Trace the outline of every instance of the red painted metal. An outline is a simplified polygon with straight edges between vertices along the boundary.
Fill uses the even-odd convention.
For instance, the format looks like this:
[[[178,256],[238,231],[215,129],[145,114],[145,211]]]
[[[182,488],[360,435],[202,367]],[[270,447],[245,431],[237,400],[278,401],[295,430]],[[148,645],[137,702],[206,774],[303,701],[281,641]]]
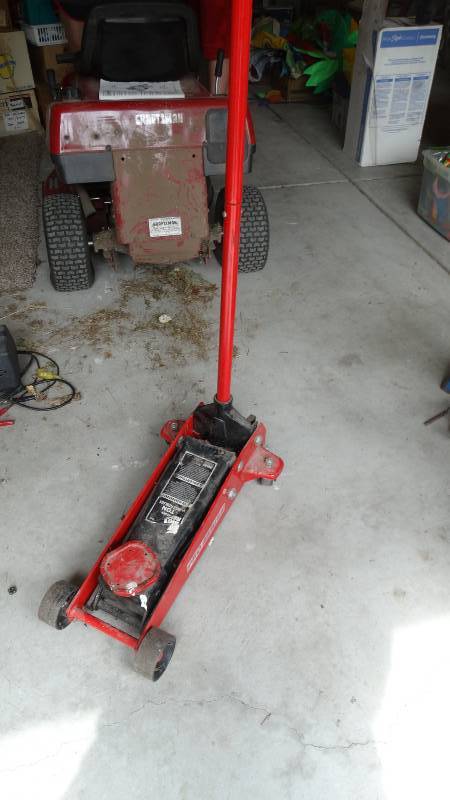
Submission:
[[[115,180],[111,187],[115,221],[115,235],[119,243],[127,246],[129,254],[135,263],[154,264],[177,263],[197,257],[209,239],[210,229],[208,214],[208,191],[203,166],[202,146],[157,147],[155,143],[160,135],[170,137],[170,124],[156,126],[151,124],[147,132],[152,142],[151,146],[140,149],[113,150]],[[179,221],[176,234],[160,237],[149,234],[149,219],[171,217]],[[172,127],[182,128],[177,134],[173,133],[173,140],[194,138],[204,124],[204,118],[200,114],[195,128],[194,118],[191,114],[187,121],[187,134],[181,124]]]
[[[126,598],[138,596],[149,588],[161,577],[161,565],[157,555],[142,540],[130,540],[107,554],[100,565],[100,572],[103,579],[114,594]]]
[[[0,427],[11,427],[15,425],[15,420],[13,419],[6,419],[4,420],[0,420]],[[7,407],[0,408],[0,417],[5,415],[9,410],[11,406],[7,406]]]
[[[137,649],[138,647],[139,639],[113,626],[99,618],[91,614],[80,607],[75,607],[71,614],[70,619],[76,619],[82,622],[86,625],[92,627],[101,632],[117,640],[123,644],[133,649]]]
[[[55,169],[47,177],[42,184],[42,193],[43,197],[49,196],[55,194],[67,193],[68,194],[77,194],[77,185],[69,185],[63,182],[59,177]]]
[[[245,124],[248,100],[248,74],[252,12],[252,0],[233,0],[232,5],[230,65],[229,107],[227,141],[224,232],[223,245],[222,279],[217,398],[221,403],[228,403],[231,399],[231,379],[239,254],[245,136]]]
[[[161,429],[160,434],[161,438],[169,444],[171,444],[177,437],[179,431],[183,426],[185,424],[185,420],[179,419],[169,420],[169,421],[165,423]]]
[[[51,107],[49,134],[49,147],[51,155],[57,155],[80,152],[97,152],[109,147],[114,150],[127,150],[153,148],[201,147],[206,139],[205,118],[209,108],[227,108],[227,99],[222,97],[209,97],[162,100],[128,101],[65,101],[54,103]],[[255,135],[250,114],[246,109],[246,132],[250,145],[255,144]]]
[[[69,619],[78,619],[91,626],[133,648],[137,648],[150,628],[159,626],[173,603],[191,572],[213,538],[219,525],[233,504],[235,499],[246,482],[261,478],[275,481],[284,467],[282,459],[269,451],[264,447],[266,432],[265,426],[260,423],[252,436],[242,450],[192,540],[190,545],[182,559],[143,630],[139,639],[128,634],[88,612],[84,607],[97,585],[101,570],[101,565],[107,553],[118,545],[130,528],[172,456],[179,438],[186,435],[196,435],[193,426],[193,417],[189,417],[184,423],[179,420],[170,420],[162,428],[161,435],[169,444],[168,450],[121,522],[119,526],[97,560],[69,606],[67,613]]]

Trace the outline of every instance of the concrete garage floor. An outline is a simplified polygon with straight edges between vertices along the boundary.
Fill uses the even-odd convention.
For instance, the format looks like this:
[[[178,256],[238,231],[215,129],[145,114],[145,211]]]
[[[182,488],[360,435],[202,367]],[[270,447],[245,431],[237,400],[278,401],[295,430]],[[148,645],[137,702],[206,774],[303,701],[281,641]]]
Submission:
[[[35,415],[17,409],[15,428],[1,430],[0,495],[2,523],[0,605],[2,625],[1,671],[2,703],[0,748],[2,797],[70,800],[166,797],[175,800],[415,800],[448,798],[447,731],[450,708],[450,535],[448,521],[448,463],[450,443],[444,421],[424,429],[423,420],[446,405],[437,385],[450,355],[448,245],[414,215],[419,176],[414,165],[363,170],[349,164],[339,149],[325,109],[288,105],[274,109],[255,108],[259,151],[252,180],[263,187],[272,225],[271,260],[263,274],[241,276],[234,392],[237,406],[245,413],[255,412],[269,427],[269,444],[286,459],[286,469],[276,488],[248,485],[169,614],[164,627],[178,637],[176,653],[163,681],[153,685],[132,671],[130,651],[76,623],[59,633],[36,620],[41,596],[53,580],[84,574],[163,451],[157,432],[167,417],[188,414],[199,400],[214,394],[218,297],[196,306],[203,338],[200,350],[187,336],[174,343],[165,332],[144,330],[149,315],[181,312],[184,295],[142,297],[148,272],[113,274],[103,265],[91,292],[59,296],[51,290],[44,262],[33,290],[0,300],[13,333],[52,354],[83,395],[81,401],[53,414]],[[192,268],[209,282],[218,283],[219,271],[214,262]],[[102,324],[93,331],[91,322],[103,308]],[[134,281],[138,292],[124,291],[123,280]]]

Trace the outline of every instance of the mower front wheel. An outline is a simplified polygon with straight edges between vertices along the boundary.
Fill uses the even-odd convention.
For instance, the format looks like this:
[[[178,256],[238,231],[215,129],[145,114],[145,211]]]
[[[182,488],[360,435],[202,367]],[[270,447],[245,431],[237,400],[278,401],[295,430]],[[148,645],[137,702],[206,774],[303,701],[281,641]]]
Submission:
[[[136,654],[135,661],[135,669],[142,674],[155,682],[163,675],[172,657],[176,643],[176,638],[162,630],[157,628],[151,628],[144,638]]]
[[[55,629],[61,630],[67,627],[71,623],[66,614],[67,608],[78,590],[78,587],[66,581],[62,580],[53,584],[47,591],[41,601],[38,612],[39,619]]]
[[[244,186],[243,191],[240,235],[239,272],[253,272],[262,270],[266,264],[268,256],[270,236],[268,215],[266,205],[261,191],[256,186]],[[223,219],[225,195],[222,188],[217,198],[215,209],[215,222],[223,225]],[[216,245],[215,255],[222,266],[223,252],[223,240]]]
[[[84,289],[88,289],[94,283],[94,274],[86,227],[86,221],[78,194],[61,192],[46,196],[43,202],[43,217],[51,281],[56,291],[62,291],[66,292]]]

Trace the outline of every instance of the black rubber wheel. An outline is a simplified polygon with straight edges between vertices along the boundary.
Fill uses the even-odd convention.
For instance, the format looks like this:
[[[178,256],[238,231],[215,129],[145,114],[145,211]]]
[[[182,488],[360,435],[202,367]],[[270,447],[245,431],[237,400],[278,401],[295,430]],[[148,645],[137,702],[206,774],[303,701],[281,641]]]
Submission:
[[[162,630],[157,628],[151,628],[142,642],[136,654],[135,661],[135,669],[142,674],[154,681],[159,680],[165,671],[172,657],[176,643],[176,638]]]
[[[65,628],[70,624],[70,620],[66,617],[66,611],[71,601],[78,590],[78,587],[66,581],[62,580],[53,584],[47,591],[41,601],[38,612],[39,619],[55,629],[61,630]]]
[[[79,196],[71,193],[60,193],[45,197],[43,203],[43,215],[51,282],[56,290],[65,292],[86,289],[93,285],[94,279],[94,273],[87,234],[86,223]]]
[[[243,186],[243,193],[240,237],[239,272],[253,272],[262,270],[266,264],[268,256],[270,239],[269,222],[266,205],[261,191],[256,186]],[[215,210],[215,222],[223,225],[224,197],[224,192],[222,188],[217,198]],[[222,266],[223,247],[221,242],[216,245],[215,253],[217,259]]]

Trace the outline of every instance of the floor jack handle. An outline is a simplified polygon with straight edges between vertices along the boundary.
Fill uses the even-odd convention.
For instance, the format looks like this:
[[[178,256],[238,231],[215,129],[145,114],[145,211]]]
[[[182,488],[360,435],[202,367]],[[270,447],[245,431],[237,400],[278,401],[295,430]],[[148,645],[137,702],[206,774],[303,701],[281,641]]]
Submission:
[[[239,254],[241,213],[243,186],[243,169],[248,98],[248,78],[252,13],[252,0],[232,0],[230,58],[230,81],[229,86],[224,224],[222,271],[220,329],[218,366],[217,401],[225,404],[231,401],[231,380]]]

